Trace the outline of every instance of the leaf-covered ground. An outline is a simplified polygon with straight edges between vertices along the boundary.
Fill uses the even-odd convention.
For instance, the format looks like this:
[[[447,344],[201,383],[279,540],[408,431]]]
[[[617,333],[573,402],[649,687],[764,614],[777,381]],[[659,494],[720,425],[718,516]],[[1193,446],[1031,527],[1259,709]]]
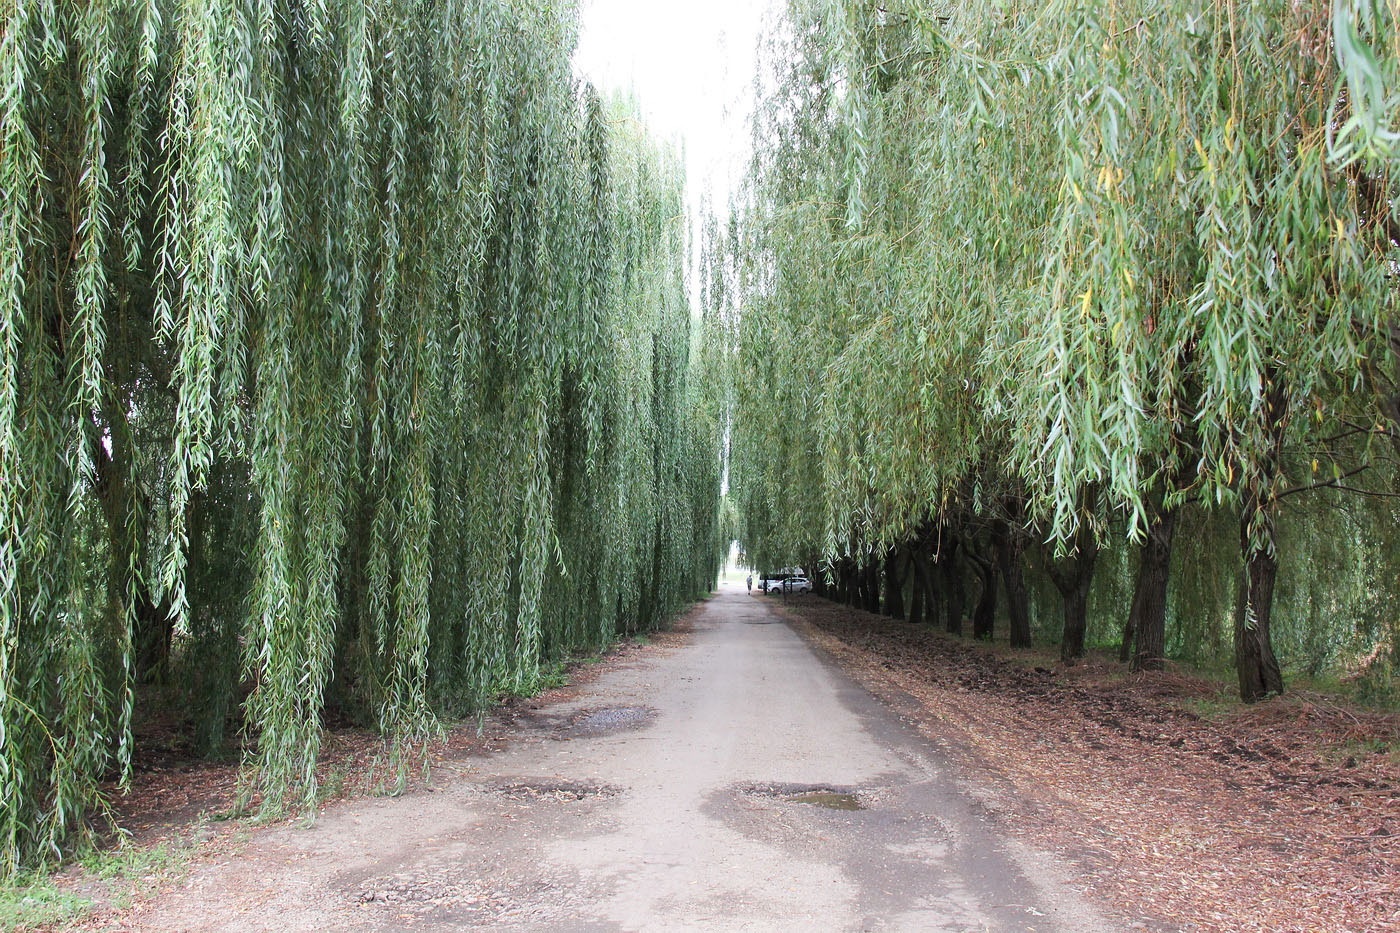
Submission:
[[[1114,665],[1090,662],[1065,670],[1032,653],[1019,656],[814,598],[790,600],[785,612],[801,633],[965,763],[969,777],[987,781],[1011,806],[1019,830],[1080,863],[1096,895],[1130,914],[1148,915],[1187,930],[1253,931],[1390,930],[1400,928],[1400,768],[1392,749],[1400,749],[1400,717],[1353,708],[1316,695],[1287,696],[1247,709],[1220,702],[1218,686],[1179,674],[1125,675]]]

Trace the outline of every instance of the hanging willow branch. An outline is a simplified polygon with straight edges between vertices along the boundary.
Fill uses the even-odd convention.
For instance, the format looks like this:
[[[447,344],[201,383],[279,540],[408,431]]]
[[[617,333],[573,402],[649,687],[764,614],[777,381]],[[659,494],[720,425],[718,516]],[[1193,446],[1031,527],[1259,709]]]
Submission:
[[[713,582],[719,559],[719,371],[699,365],[708,332],[692,326],[685,286],[684,182],[678,154],[646,138],[633,104],[578,87],[570,68],[576,11],[513,0],[317,0],[46,0],[3,4],[0,49],[4,150],[0,175],[0,875],[53,856],[84,829],[105,781],[130,771],[133,715],[173,690],[201,749],[217,754],[240,723],[246,747],[242,802],[267,814],[316,800],[318,752],[326,716],[353,719],[383,733],[389,787],[399,783],[443,717],[467,715],[505,690],[532,691],[547,663],[629,631],[658,626]]]

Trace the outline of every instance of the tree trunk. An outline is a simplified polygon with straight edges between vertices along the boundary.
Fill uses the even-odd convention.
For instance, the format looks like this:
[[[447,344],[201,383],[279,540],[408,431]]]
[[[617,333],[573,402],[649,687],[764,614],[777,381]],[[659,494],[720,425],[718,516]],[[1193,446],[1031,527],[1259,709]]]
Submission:
[[[943,593],[946,598],[946,632],[961,636],[963,633],[963,620],[965,600],[965,586],[959,566],[959,542],[955,536],[948,535],[941,544],[938,562]]]
[[[900,553],[900,549],[892,547],[887,552],[883,561],[884,583],[884,614],[894,619],[903,620],[905,616],[903,601],[903,587],[898,568]]]
[[[810,556],[805,568],[808,572],[808,576],[813,586],[813,594],[825,598],[830,597],[830,588],[827,581],[827,573],[821,570],[821,561]]]
[[[881,562],[873,553],[867,561],[864,568],[865,585],[864,590],[864,608],[873,614],[881,614],[881,574],[880,570]]]
[[[1072,664],[1083,657],[1087,624],[1087,594],[1077,588],[1073,588],[1063,595],[1064,611],[1064,631],[1061,648],[1061,661],[1067,664]]]
[[[1024,537],[1004,521],[998,521],[992,526],[998,561],[1007,595],[1008,603],[1010,645],[1017,648],[1029,648],[1032,644],[1029,619],[1029,602],[1024,577],[1023,557],[1025,546]]]
[[[157,603],[147,591],[143,590],[138,597],[134,612],[133,653],[132,667],[134,680],[138,683],[149,684],[163,680],[167,671],[174,629],[168,604],[164,602]]]
[[[1270,630],[1272,602],[1277,574],[1277,561],[1270,549],[1274,532],[1271,518],[1266,519],[1267,527],[1264,543],[1254,543],[1249,532],[1250,509],[1246,509],[1241,525],[1242,551],[1246,559],[1235,617],[1235,653],[1241,699],[1247,703],[1252,703],[1283,691],[1283,682],[1280,668],[1272,647]]]
[[[1251,703],[1283,690],[1281,671],[1272,648],[1270,627],[1273,596],[1277,572],[1274,517],[1271,503],[1261,496],[1260,490],[1267,490],[1279,473],[1289,400],[1288,390],[1271,367],[1267,374],[1268,390],[1263,414],[1265,431],[1269,441],[1263,460],[1257,467],[1257,475],[1245,478],[1240,529],[1241,551],[1244,558],[1244,570],[1234,626],[1236,663],[1242,701]]]
[[[922,590],[924,619],[936,625],[940,619],[942,609],[932,567],[930,565],[926,541],[919,541],[911,551],[914,567],[915,586]]]
[[[911,624],[922,624],[924,620],[924,610],[926,587],[914,556],[914,549],[909,550],[910,572],[909,576],[911,581],[908,620]]]
[[[918,542],[911,552],[914,562],[916,584],[922,586],[924,591],[924,614],[927,622],[937,625],[942,617],[942,594],[938,582],[938,576],[930,562],[929,550],[931,543],[927,537]]]
[[[936,626],[943,616],[944,609],[943,602],[943,588],[940,583],[939,576],[932,565],[925,558],[924,567],[924,578],[926,598],[925,614],[928,622]]]
[[[974,611],[973,624],[973,638],[990,641],[994,635],[994,626],[997,603],[997,570],[995,562],[990,560],[985,561],[978,559],[976,563],[978,575],[981,583],[981,591]]]
[[[1064,663],[1071,664],[1083,657],[1087,622],[1087,602],[1098,551],[1097,541],[1086,517],[1081,517],[1080,526],[1076,535],[1075,553],[1058,566],[1052,563],[1047,567],[1064,603],[1064,628],[1061,647],[1061,658]]]
[[[168,674],[175,623],[168,597],[157,602],[151,589],[141,587],[133,607],[132,666],[134,681],[145,684],[163,682]],[[202,536],[204,525],[203,505],[206,493],[200,489],[190,491],[185,508],[185,527],[190,538]],[[204,552],[202,547],[190,547],[186,554],[185,579],[190,590],[191,613],[198,610],[198,587]]]
[[[1130,606],[1130,610],[1124,617],[1124,623],[1120,639],[1119,658],[1119,664],[1126,664],[1131,660],[1134,644],[1136,618],[1134,608]],[[1137,597],[1135,589],[1135,602]]]
[[[1127,628],[1135,635],[1136,649],[1132,654],[1131,670],[1163,670],[1165,658],[1165,629],[1170,563],[1178,510],[1173,508],[1160,511],[1150,528],[1141,550],[1141,560]],[[1126,639],[1124,645],[1125,653],[1129,643]]]

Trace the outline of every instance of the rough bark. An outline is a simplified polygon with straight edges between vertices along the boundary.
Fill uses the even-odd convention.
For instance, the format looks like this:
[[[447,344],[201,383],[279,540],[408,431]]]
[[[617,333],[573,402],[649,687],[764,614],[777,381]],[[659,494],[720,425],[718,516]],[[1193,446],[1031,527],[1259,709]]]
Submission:
[[[924,613],[927,621],[937,625],[942,613],[941,592],[933,569],[930,564],[929,551],[931,544],[926,539],[916,545],[911,552],[913,559],[916,585],[923,587],[924,599]]]
[[[1241,699],[1249,704],[1283,691],[1283,681],[1279,664],[1272,648],[1271,635],[1271,610],[1278,567],[1276,558],[1270,549],[1273,534],[1272,519],[1266,519],[1268,525],[1263,543],[1251,538],[1248,509],[1241,524],[1241,538],[1245,564],[1235,616],[1235,655]]]
[[[1120,643],[1118,660],[1122,664],[1128,664],[1133,654],[1135,639],[1135,616],[1134,611],[1131,606],[1129,612],[1125,614]]]
[[[1283,691],[1282,675],[1271,644],[1271,612],[1277,568],[1273,506],[1267,491],[1280,472],[1280,460],[1289,411],[1289,395],[1286,387],[1271,368],[1267,375],[1269,388],[1263,413],[1265,434],[1268,440],[1264,458],[1255,468],[1256,473],[1245,480],[1241,511],[1240,538],[1244,569],[1234,628],[1236,662],[1241,698],[1250,703]]]
[[[911,624],[922,624],[924,620],[925,585],[917,568],[912,548],[910,554],[910,592],[908,620]]]
[[[864,601],[863,608],[867,611],[878,615],[881,610],[880,561],[872,554],[864,565],[864,585],[863,589]]]
[[[829,597],[831,588],[828,583],[828,574],[821,569],[821,561],[814,556],[809,555],[807,564],[805,566],[808,571],[808,576],[812,583],[814,595],[825,597]]]
[[[937,561],[942,592],[945,599],[946,621],[945,628],[948,633],[961,636],[963,632],[963,620],[966,597],[963,577],[960,565],[960,544],[957,537],[946,532],[941,543]]]
[[[1087,619],[1087,594],[1078,588],[1074,587],[1062,593],[1064,608],[1064,630],[1061,648],[1061,660],[1067,664],[1072,664],[1083,657]]]
[[[998,563],[1007,595],[1010,643],[1012,647],[1027,648],[1031,646],[1031,637],[1029,617],[1029,601],[1024,576],[1024,562],[1025,538],[1007,522],[998,520],[993,526],[993,537]]]
[[[899,573],[900,548],[890,548],[886,553],[883,562],[884,588],[884,614],[894,619],[903,620],[905,616],[903,600],[903,582]]]
[[[991,640],[994,635],[994,626],[997,604],[997,568],[994,560],[984,559],[979,556],[974,561],[981,586],[973,617],[973,638],[981,640]]]
[[[1074,553],[1058,562],[1047,565],[1049,573],[1062,598],[1064,609],[1064,628],[1061,646],[1061,658],[1064,663],[1071,664],[1083,657],[1087,620],[1087,602],[1098,551],[1096,538],[1086,519],[1081,521],[1076,537]]]
[[[944,615],[944,588],[940,581],[940,576],[935,572],[932,563],[926,565],[928,569],[926,577],[926,612],[927,620],[932,624],[937,625]]]
[[[1128,625],[1135,638],[1136,648],[1132,653],[1131,670],[1163,670],[1165,658],[1165,630],[1171,555],[1178,514],[1177,508],[1161,510],[1152,524],[1141,548],[1140,563]],[[1130,642],[1124,641],[1125,651]]]
[[[168,669],[173,638],[174,624],[168,604],[154,601],[149,592],[143,589],[138,595],[134,609],[133,654],[132,666],[134,679],[138,683],[148,684],[164,680]]]

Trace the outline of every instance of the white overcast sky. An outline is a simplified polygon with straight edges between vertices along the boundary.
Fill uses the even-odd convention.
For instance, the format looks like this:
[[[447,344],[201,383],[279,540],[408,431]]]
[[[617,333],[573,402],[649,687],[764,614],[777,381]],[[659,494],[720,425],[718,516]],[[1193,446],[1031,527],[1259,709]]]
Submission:
[[[577,71],[603,90],[635,90],[649,127],[660,136],[680,140],[685,146],[690,204],[694,212],[707,189],[716,212],[724,215],[730,194],[742,173],[749,149],[747,117],[752,105],[757,43],[766,14],[778,5],[779,0],[581,0],[581,33],[574,61]]]

